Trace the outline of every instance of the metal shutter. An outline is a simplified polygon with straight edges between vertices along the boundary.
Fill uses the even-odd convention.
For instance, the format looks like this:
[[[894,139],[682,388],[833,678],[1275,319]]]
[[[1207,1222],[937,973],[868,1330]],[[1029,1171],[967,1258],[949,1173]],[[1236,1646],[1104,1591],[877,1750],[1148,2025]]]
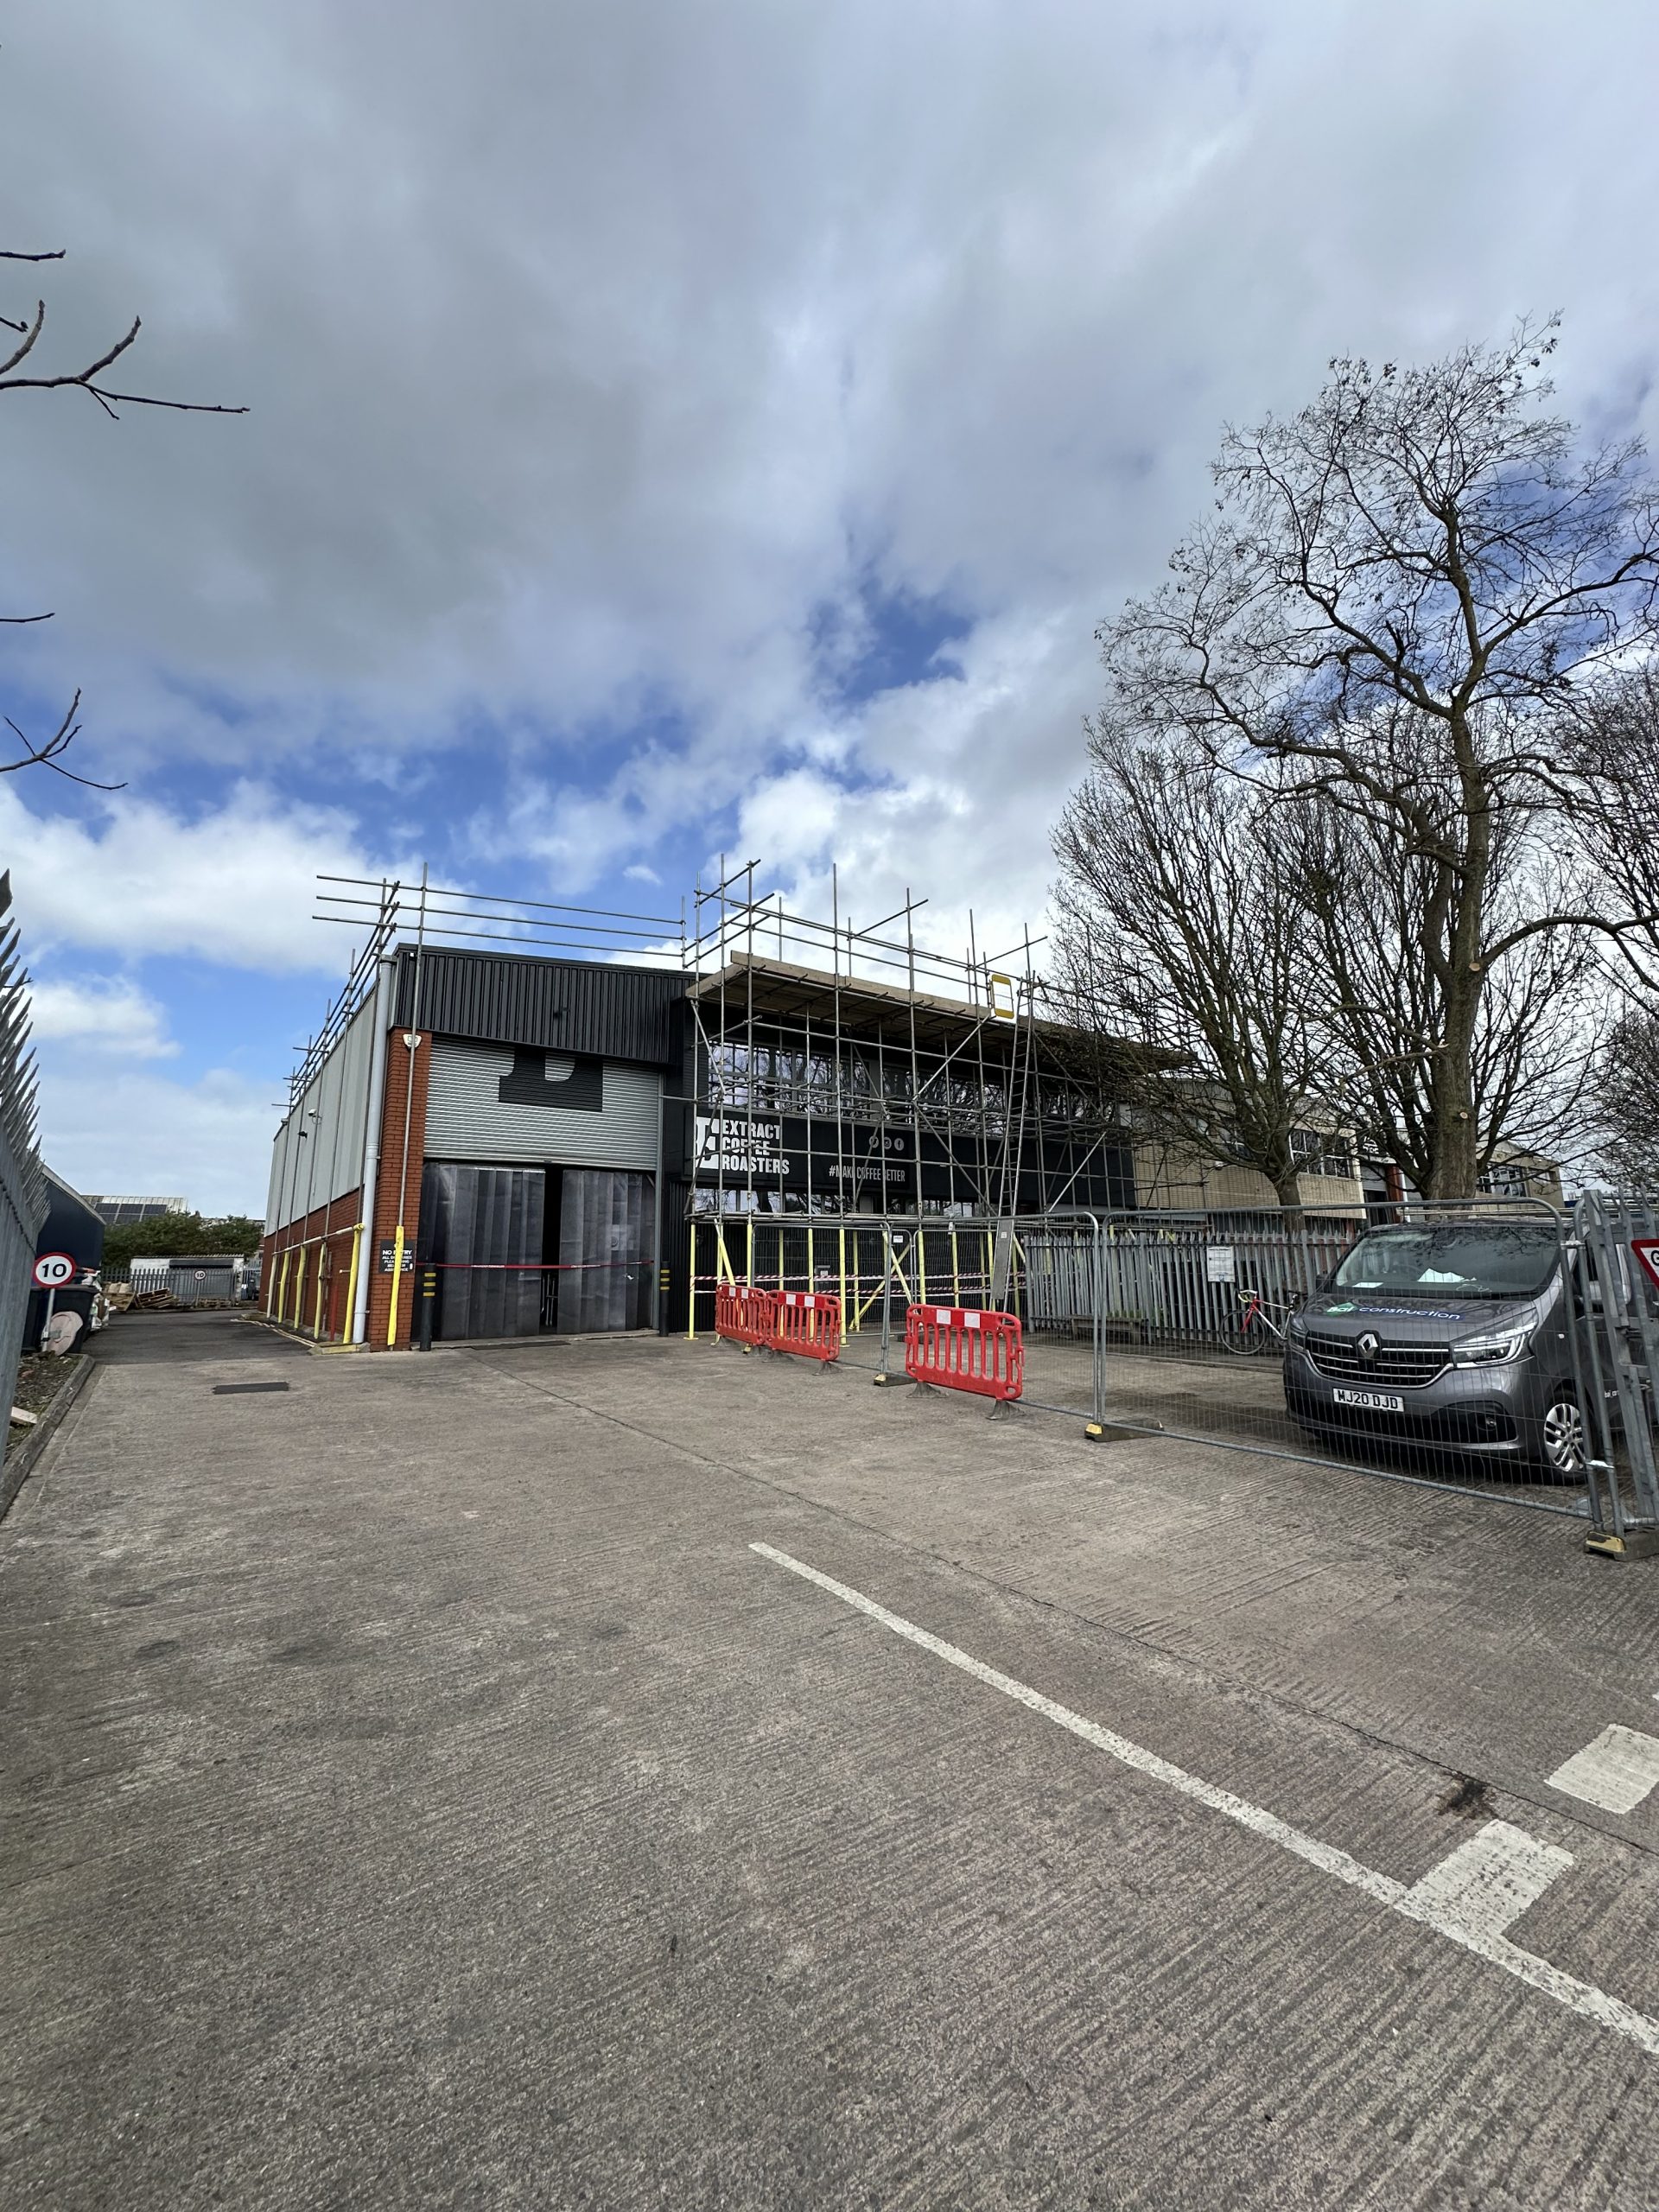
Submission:
[[[654,1171],[657,1166],[663,1078],[658,1071],[612,1061],[602,1065],[602,1105],[599,1111],[570,1110],[553,1105],[504,1103],[499,1096],[501,1079],[513,1070],[512,1050],[482,1046],[440,1037],[435,1040],[428,1103],[425,1150],[429,1159],[499,1162],[523,1162]],[[573,1064],[569,1055],[546,1054],[548,1076],[556,1080],[569,1072]]]

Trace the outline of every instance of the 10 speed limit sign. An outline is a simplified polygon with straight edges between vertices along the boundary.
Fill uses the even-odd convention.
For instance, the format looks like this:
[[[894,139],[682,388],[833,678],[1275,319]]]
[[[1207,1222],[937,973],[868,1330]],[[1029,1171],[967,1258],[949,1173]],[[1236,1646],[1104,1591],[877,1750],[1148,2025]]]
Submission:
[[[79,1271],[76,1262],[67,1255],[50,1253],[38,1255],[34,1262],[33,1281],[36,1287],[49,1290],[63,1287],[73,1281]]]

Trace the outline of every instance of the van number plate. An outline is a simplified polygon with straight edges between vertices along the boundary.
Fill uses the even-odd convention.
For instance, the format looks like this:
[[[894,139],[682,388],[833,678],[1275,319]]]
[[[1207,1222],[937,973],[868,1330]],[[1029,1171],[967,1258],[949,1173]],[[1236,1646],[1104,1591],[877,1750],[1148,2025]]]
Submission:
[[[1338,1404],[1358,1408],[1394,1413],[1404,1413],[1405,1402],[1402,1396],[1376,1392],[1338,1388],[1333,1390],[1334,1402]]]

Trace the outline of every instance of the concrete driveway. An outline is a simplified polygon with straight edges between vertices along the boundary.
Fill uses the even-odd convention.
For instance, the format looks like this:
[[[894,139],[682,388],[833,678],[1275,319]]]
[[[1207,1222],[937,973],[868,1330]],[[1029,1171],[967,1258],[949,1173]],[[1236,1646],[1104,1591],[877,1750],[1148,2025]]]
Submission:
[[[1659,2092],[1659,1789],[1632,1796],[1659,1726],[1659,1567],[1586,1559],[1568,1524],[1501,1507],[1152,1438],[1087,1446],[1077,1425],[696,1344],[627,1339],[393,1357],[312,1357],[239,1317],[117,1323],[97,1376],[0,1529],[5,1759],[3,2195],[8,2208],[441,2206],[1651,2208]]]

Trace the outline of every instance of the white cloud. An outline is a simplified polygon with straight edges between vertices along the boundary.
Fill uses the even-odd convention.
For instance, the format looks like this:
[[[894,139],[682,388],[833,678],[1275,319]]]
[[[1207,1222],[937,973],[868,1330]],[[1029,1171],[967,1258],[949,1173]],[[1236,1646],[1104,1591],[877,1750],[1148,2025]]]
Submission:
[[[174,1057],[179,1049],[168,1034],[165,1009],[138,986],[124,979],[102,985],[35,979],[30,988],[31,1029],[35,1039],[106,1056],[140,1060]]]
[[[550,721],[573,734],[666,711],[698,754],[800,741],[813,716],[812,621],[857,581],[952,594],[976,618],[1090,620],[1149,574],[1197,505],[1220,418],[1300,398],[1338,346],[1417,353],[1503,327],[1519,307],[1565,305],[1577,402],[1648,409],[1656,303],[1641,279],[1659,159],[1646,111],[1659,22],[1633,0],[1561,17],[1541,0],[1401,1],[1386,16],[1358,0],[1145,0],[817,8],[730,0],[693,10],[638,0],[585,10],[499,0],[486,35],[454,8],[164,0],[114,14],[92,0],[26,0],[0,68],[0,184],[37,233],[73,249],[50,279],[56,361],[146,315],[130,375],[142,388],[247,401],[247,417],[99,416],[74,394],[9,400],[7,602],[56,605],[59,622],[11,645],[50,695],[87,678],[90,738],[120,760],[195,748],[264,764],[296,745],[340,753],[429,744],[470,715],[486,745]],[[647,818],[625,814],[607,853],[650,833]]]
[[[335,811],[283,803],[265,788],[243,785],[222,804],[189,817],[127,793],[90,803],[82,818],[33,814],[13,779],[0,784],[0,849],[10,853],[16,908],[33,954],[54,944],[101,949],[127,960],[153,953],[194,954],[211,961],[275,973],[311,970],[334,974],[343,967],[345,933],[313,921],[318,873],[366,876],[380,873],[356,842],[349,820]]]
[[[194,1209],[209,1215],[242,1213],[263,1217],[275,1115],[272,1084],[213,1071],[192,1084],[175,1082],[156,1074],[121,1067],[99,1080],[93,1070],[54,1058],[41,1073],[41,1123],[48,1135],[45,1154],[52,1166],[74,1187],[87,1191],[184,1193]]]

